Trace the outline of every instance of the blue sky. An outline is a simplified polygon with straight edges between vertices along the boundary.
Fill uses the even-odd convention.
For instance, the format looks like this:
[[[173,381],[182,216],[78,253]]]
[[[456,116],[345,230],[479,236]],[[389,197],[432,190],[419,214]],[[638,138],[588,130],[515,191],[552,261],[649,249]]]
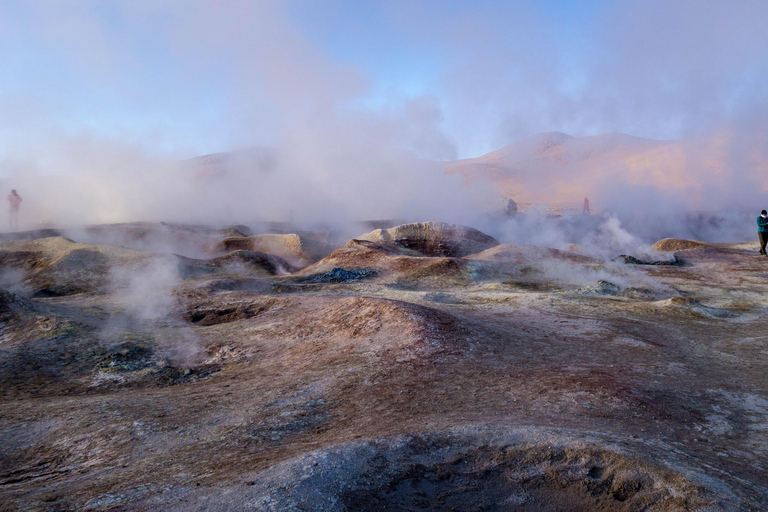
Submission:
[[[560,130],[576,136],[618,131],[657,139],[687,136],[765,110],[768,97],[768,37],[762,23],[768,18],[768,2],[696,0],[600,2],[555,0],[533,1],[273,1],[0,0],[0,163],[7,167],[48,167],[76,141],[109,141],[131,146],[150,156],[185,157],[253,145],[332,144],[410,151],[424,158],[444,159],[475,156],[538,132]]]

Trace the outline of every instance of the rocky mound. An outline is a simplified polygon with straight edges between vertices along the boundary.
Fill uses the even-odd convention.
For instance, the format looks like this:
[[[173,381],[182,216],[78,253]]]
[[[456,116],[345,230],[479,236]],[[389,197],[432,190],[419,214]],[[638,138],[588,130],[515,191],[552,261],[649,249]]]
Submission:
[[[685,265],[701,263],[732,264],[740,267],[750,261],[743,258],[751,255],[758,256],[758,243],[709,243],[692,240],[666,239],[654,244],[653,248],[664,247],[668,248],[667,254],[672,254],[674,263],[678,265]],[[755,271],[761,267],[754,267]]]
[[[61,231],[56,229],[38,229],[40,230],[35,230],[16,232],[4,233],[0,233],[0,242],[5,242],[27,240],[33,240],[43,238],[62,236]]]
[[[82,333],[84,325],[65,318],[53,311],[50,307],[22,297],[12,292],[0,289],[0,345],[5,345],[9,343],[51,339],[68,334]]]
[[[218,265],[230,267],[236,266],[238,267],[243,266],[254,272],[263,271],[271,275],[282,275],[292,273],[298,269],[282,258],[276,255],[250,251],[238,250],[223,256],[209,260],[209,262]]]
[[[383,284],[396,284],[409,287],[420,286],[424,287],[462,285],[473,284],[477,277],[473,263],[459,258],[437,257],[424,257],[421,253],[398,245],[354,239],[325,258],[297,273],[297,276],[306,277],[302,282],[330,272],[337,268],[349,271],[359,270],[365,273],[366,277]]]
[[[179,266],[182,277],[197,277],[223,270],[223,271],[240,275],[251,275],[268,276],[290,274],[298,269],[285,260],[276,255],[244,250],[235,250],[223,256],[207,260],[198,260],[178,256]]]
[[[303,269],[298,273],[302,275],[314,275],[331,271],[333,268],[356,269],[374,269],[380,271],[391,270],[403,262],[415,258],[424,259],[420,253],[397,246],[363,240],[353,239],[344,246],[336,250],[326,257],[310,266]]]
[[[35,309],[34,305],[28,300],[12,292],[0,289],[0,320],[5,323],[11,321],[15,318],[23,318],[23,317],[34,313]]]
[[[689,311],[693,316],[720,319],[730,319],[738,316],[739,314],[725,309],[707,306],[693,299],[676,296],[671,298],[654,302],[656,306],[663,307],[674,307]]]
[[[694,240],[678,239],[668,238],[655,243],[652,247],[660,251],[668,252],[672,252],[691,249],[707,247],[707,244]]]
[[[302,268],[326,256],[331,252],[328,245],[312,238],[296,234],[265,234],[248,237],[235,237],[227,238],[217,245],[219,249],[227,252],[235,250],[243,250],[274,255],[283,259],[295,267]]]
[[[375,267],[386,261],[401,257],[422,257],[421,253],[399,246],[358,239],[354,239],[302,272],[306,273],[312,270],[319,272],[330,270],[335,267],[356,268]]]
[[[51,237],[42,239],[0,243],[0,272],[16,277],[8,285],[28,292],[35,296],[58,296],[79,293],[100,291],[108,282],[110,268],[114,266],[136,264],[146,259],[149,255],[116,246],[80,244],[62,237]]]
[[[219,303],[214,306],[203,302],[192,305],[183,316],[188,322],[202,326],[217,325],[255,317],[273,308],[286,305],[288,301],[284,299],[264,298],[259,298],[241,301],[235,301]]]
[[[416,251],[425,256],[461,257],[480,252],[500,244],[494,238],[470,227],[435,222],[407,224],[387,229],[378,229],[357,238],[379,243],[392,244]]]
[[[160,222],[160,226],[179,231],[184,231],[197,233],[203,235],[223,237],[245,236],[249,236],[252,234],[251,229],[244,225],[238,225],[230,227],[220,228],[213,228],[209,226],[202,225],[176,224],[164,222]]]
[[[16,339],[20,333],[28,334],[32,331],[36,331],[37,327],[41,327],[45,330],[49,330],[52,325],[52,320],[41,312],[39,307],[31,301],[24,298],[12,292],[0,289],[0,341],[7,341],[11,339]]]
[[[285,357],[291,359],[293,365],[318,365],[317,359],[322,353],[332,358],[349,352],[360,353],[375,352],[385,354],[399,360],[416,359],[447,351],[460,343],[462,328],[453,316],[428,307],[395,300],[364,297],[354,298],[340,298],[314,297],[269,304],[271,309],[265,312],[263,308],[257,308],[260,314],[254,325],[249,326],[249,331],[262,339],[280,339],[290,344],[284,351]]]
[[[66,237],[83,243],[116,245],[144,252],[174,253],[196,258],[207,258],[220,253],[217,246],[224,238],[247,236],[239,230],[234,228],[215,229],[201,226],[178,225],[162,223],[157,224],[149,223],[122,223],[118,224],[94,225],[79,229],[71,229],[64,232]]]
[[[426,434],[412,437],[344,444],[331,449],[284,462],[258,475],[253,482],[255,492],[248,497],[259,510],[289,511],[308,510],[348,511],[363,510],[373,512],[398,511],[503,510],[524,512],[570,510],[599,511],[640,510],[660,512],[690,510],[720,510],[717,498],[707,490],[670,469],[604,448],[597,444],[530,432],[516,435],[507,433],[507,439],[488,439],[487,435]]]
[[[494,247],[468,257],[468,259],[486,261],[509,263],[516,265],[521,265],[539,262],[545,259],[552,259],[582,263],[588,263],[597,261],[592,258],[571,252],[524,244],[502,244]]]

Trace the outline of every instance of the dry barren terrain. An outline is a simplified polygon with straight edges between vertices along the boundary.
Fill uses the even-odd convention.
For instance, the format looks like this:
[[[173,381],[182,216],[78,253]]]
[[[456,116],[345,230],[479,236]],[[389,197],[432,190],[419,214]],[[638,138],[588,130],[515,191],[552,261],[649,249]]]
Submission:
[[[243,230],[160,225],[100,226],[72,233],[42,232],[2,235],[0,257],[0,510],[42,511],[248,510],[298,511],[727,511],[768,509],[768,258],[757,256],[757,243],[715,244],[668,239],[656,245],[670,257],[656,262],[624,258],[606,261],[571,252],[501,243],[473,229],[427,222],[364,234],[340,247],[331,247],[318,235],[254,235]]]

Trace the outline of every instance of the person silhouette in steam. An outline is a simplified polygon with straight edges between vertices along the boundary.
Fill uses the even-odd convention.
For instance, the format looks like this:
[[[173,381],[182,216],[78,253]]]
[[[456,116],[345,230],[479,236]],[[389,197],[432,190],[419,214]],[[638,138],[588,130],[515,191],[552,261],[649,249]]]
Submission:
[[[583,209],[582,214],[589,215],[590,215],[590,210],[589,201],[587,197],[584,198]]]
[[[760,245],[760,255],[766,255],[766,245],[768,242],[768,213],[766,210],[762,210],[760,216],[756,219],[758,227],[758,234]]]
[[[20,197],[15,189],[13,189],[7,198],[10,207],[9,228],[13,230],[14,229],[18,229],[18,218],[19,208],[23,198]]]

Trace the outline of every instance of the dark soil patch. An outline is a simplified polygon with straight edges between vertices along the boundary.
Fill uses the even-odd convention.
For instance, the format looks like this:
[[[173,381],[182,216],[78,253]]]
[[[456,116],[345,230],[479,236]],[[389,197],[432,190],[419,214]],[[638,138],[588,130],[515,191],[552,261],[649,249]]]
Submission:
[[[34,289],[33,297],[57,297],[81,293],[96,292],[101,290],[106,285],[109,266],[108,257],[96,251],[87,249],[75,249],[57,260],[46,268],[37,272],[28,278],[24,283]]]
[[[98,366],[104,368],[108,368],[119,371],[135,371],[153,365],[152,357],[154,352],[151,348],[141,345],[130,343],[123,343],[106,350],[103,355],[98,358]]]
[[[648,261],[642,260],[630,255],[625,255],[623,254],[618,256],[613,260],[618,261],[622,261],[626,264],[645,265],[675,266],[679,266],[683,265],[683,261],[676,256],[676,255],[670,260]]]
[[[264,312],[269,310],[282,301],[275,299],[271,299],[262,301],[244,304],[230,305],[225,305],[217,307],[200,307],[192,309],[185,314],[185,319],[191,323],[203,326],[207,326],[221,324],[254,317]]]

